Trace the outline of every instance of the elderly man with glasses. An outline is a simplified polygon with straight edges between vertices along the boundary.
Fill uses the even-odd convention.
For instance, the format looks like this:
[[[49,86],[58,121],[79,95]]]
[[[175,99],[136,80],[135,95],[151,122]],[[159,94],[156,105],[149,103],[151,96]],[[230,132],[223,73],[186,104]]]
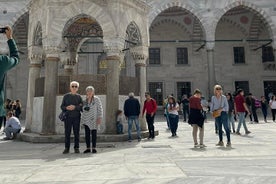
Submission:
[[[70,92],[64,95],[63,100],[61,106],[62,111],[66,112],[66,116],[67,116],[64,123],[65,131],[65,148],[63,152],[63,154],[68,154],[70,150],[70,137],[72,128],[73,128],[74,138],[74,149],[75,153],[80,153],[79,148],[79,138],[80,124],[80,120],[83,103],[81,96],[77,93],[79,87],[79,83],[73,80],[70,84]]]

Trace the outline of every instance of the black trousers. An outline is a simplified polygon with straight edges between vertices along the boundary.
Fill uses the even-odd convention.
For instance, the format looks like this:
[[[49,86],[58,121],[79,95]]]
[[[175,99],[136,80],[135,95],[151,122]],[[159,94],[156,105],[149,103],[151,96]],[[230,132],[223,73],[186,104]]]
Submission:
[[[189,107],[183,107],[183,117],[185,122],[187,118],[186,117],[186,113],[189,117]]]
[[[155,137],[154,132],[154,121],[155,113],[152,117],[151,114],[146,114],[146,119],[148,127],[149,133],[149,138],[154,138]]]
[[[64,124],[65,130],[65,148],[70,148],[70,141],[71,131],[73,127],[74,139],[74,148],[79,148],[79,140],[80,124],[80,117],[75,117],[73,118],[68,118],[66,119]]]
[[[271,109],[272,114],[272,118],[274,122],[275,120],[276,109]]]
[[[90,136],[92,133],[92,148],[96,148],[97,134],[97,130],[93,129],[94,130],[90,130],[90,128],[86,125],[84,125],[85,129],[85,134],[86,146],[87,148],[91,148],[91,136]]]
[[[4,129],[5,128],[6,122],[6,117],[5,116],[1,116],[0,119],[0,130],[2,126],[2,122],[3,124]]]

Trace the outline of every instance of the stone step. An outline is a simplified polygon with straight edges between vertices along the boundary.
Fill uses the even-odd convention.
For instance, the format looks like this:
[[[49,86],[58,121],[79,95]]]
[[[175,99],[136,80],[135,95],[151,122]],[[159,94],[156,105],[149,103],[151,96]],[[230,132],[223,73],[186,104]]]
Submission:
[[[38,143],[64,143],[64,135],[43,135],[36,133],[20,133],[17,139],[25,142]],[[97,137],[97,142],[123,142],[128,140],[128,134],[98,134]],[[141,133],[141,137],[143,138],[147,138],[149,136],[149,132],[147,131],[142,131]],[[85,142],[85,138],[83,134],[81,134],[80,137],[80,142]],[[137,139],[137,134],[138,133],[134,132],[132,133],[132,137],[134,140]],[[74,142],[73,137],[73,135],[71,135],[71,143],[73,143]],[[155,131],[155,135],[157,136],[159,135],[159,131]]]

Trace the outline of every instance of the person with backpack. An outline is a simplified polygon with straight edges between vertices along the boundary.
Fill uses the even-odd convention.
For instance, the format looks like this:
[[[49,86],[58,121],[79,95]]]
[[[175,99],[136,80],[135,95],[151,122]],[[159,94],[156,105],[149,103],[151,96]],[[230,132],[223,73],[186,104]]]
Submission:
[[[157,110],[157,106],[156,101],[152,98],[151,97],[149,92],[146,92],[145,94],[146,100],[144,101],[144,105],[142,113],[143,118],[145,113],[146,113],[146,119],[148,127],[149,132],[149,136],[148,139],[153,139],[155,138],[154,127],[154,118]]]

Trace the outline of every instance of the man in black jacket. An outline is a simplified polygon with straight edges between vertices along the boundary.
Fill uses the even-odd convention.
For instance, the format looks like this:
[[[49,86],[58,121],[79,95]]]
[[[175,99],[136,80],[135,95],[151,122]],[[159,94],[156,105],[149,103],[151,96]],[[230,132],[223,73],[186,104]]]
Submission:
[[[141,141],[140,128],[139,120],[140,110],[140,104],[138,100],[139,99],[134,98],[134,93],[132,92],[130,93],[129,94],[129,99],[126,100],[124,104],[124,113],[128,122],[128,141],[131,142],[132,140],[131,132],[132,130],[132,124],[134,120],[136,126],[137,134],[138,141]]]

